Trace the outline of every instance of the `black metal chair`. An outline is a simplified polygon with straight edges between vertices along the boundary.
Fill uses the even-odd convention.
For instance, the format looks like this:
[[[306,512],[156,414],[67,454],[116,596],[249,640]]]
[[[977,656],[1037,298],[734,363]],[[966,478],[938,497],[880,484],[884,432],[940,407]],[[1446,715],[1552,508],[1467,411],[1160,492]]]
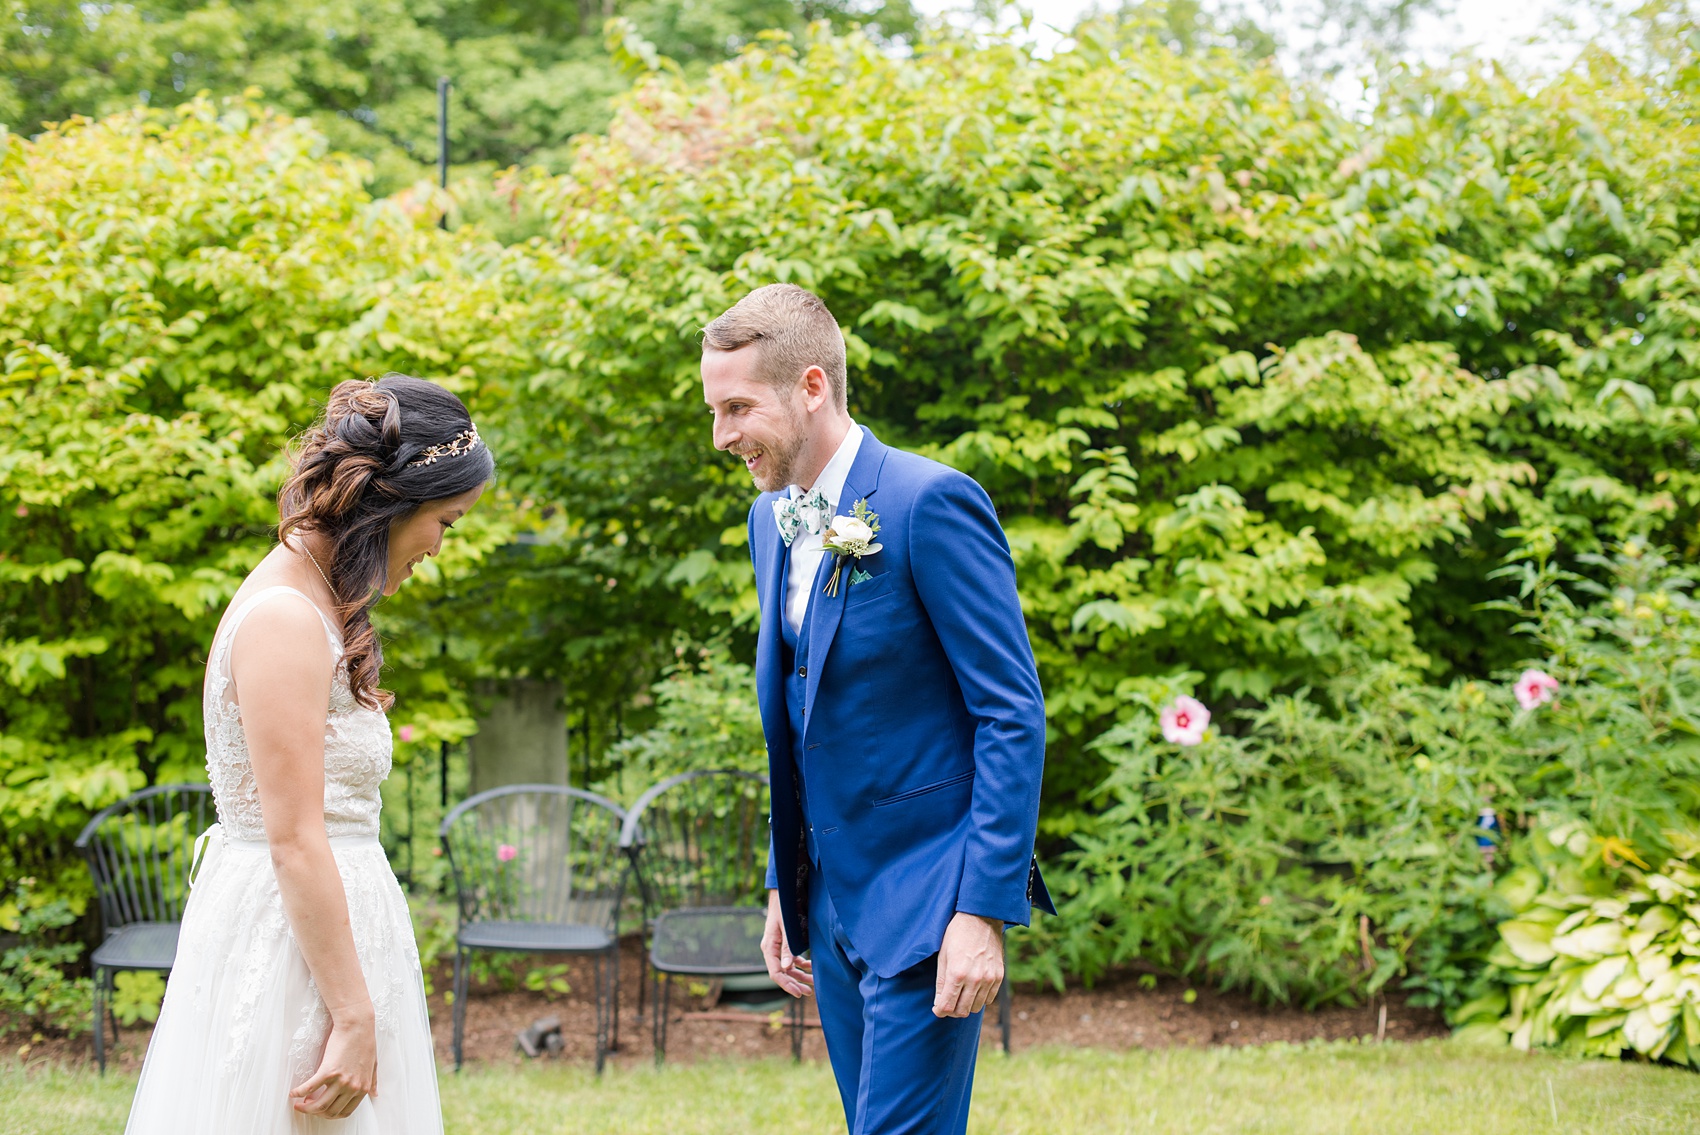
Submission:
[[[658,979],[651,1013],[656,1063],[664,1060],[672,980],[675,975],[725,979],[767,977],[759,943],[765,926],[769,802],[767,777],[739,771],[697,771],[674,776],[647,790],[627,816],[620,843],[632,860],[644,906],[644,925],[649,938],[644,977],[646,986],[652,969]],[[800,1060],[803,1022],[801,999],[790,1001],[793,1056]]]
[[[596,1071],[602,1072],[607,1052],[617,1046],[618,960],[618,921],[629,864],[618,843],[626,812],[612,801],[581,789],[547,785],[516,785],[487,790],[458,805],[443,820],[439,833],[454,876],[459,913],[454,978],[454,1053],[456,1070],[462,1066],[466,996],[471,952],[567,953],[591,956],[596,994]]]
[[[114,979],[119,972],[138,971],[170,972],[174,964],[183,909],[187,899],[195,839],[217,818],[209,786],[200,784],[174,784],[143,789],[96,813],[74,842],[88,862],[95,886],[105,936],[90,958],[94,979],[94,1051],[101,1073],[105,1067],[105,1015],[111,1019],[114,1043],[118,1038],[118,1021],[109,1008]]]

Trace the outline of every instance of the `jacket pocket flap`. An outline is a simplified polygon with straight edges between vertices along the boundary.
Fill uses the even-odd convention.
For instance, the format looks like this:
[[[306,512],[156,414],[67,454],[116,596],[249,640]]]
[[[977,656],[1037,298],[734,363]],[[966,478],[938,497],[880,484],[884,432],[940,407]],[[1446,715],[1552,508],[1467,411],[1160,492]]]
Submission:
[[[877,800],[873,803],[873,807],[881,807],[945,789],[973,779],[976,771],[972,770],[947,779]]]

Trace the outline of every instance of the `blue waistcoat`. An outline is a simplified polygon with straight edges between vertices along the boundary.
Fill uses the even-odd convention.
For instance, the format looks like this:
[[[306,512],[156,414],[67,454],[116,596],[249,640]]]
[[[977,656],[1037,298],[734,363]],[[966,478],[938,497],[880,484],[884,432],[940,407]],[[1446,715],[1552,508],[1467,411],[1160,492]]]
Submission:
[[[804,829],[804,842],[811,865],[818,860],[812,827],[807,818],[807,797],[803,742],[805,734],[805,710],[807,693],[806,667],[796,659],[808,657],[808,622],[806,605],[803,625],[799,631],[793,631],[782,615],[780,620],[785,648],[782,661],[785,672],[785,697],[792,742],[792,760],[798,772],[798,801],[801,807]],[[788,577],[790,566],[788,554],[784,572]],[[786,584],[782,578],[780,595],[784,596]]]

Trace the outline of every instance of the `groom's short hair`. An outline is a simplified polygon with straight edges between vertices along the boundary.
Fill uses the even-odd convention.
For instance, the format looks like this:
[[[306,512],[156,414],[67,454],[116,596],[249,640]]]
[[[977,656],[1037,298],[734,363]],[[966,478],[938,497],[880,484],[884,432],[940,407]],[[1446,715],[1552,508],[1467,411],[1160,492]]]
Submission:
[[[762,381],[782,390],[789,390],[810,366],[819,366],[825,374],[839,409],[847,408],[847,373],[845,343],[838,324],[820,297],[796,285],[779,283],[763,286],[749,293],[704,328],[704,347],[730,352],[759,343],[757,374]]]

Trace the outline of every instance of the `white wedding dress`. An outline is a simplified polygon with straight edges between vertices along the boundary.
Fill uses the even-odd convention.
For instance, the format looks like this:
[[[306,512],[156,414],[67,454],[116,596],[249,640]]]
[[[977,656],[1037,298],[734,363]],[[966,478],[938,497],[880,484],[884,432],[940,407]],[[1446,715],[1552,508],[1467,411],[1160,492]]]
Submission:
[[[204,698],[207,764],[220,822],[209,833],[185,911],[178,952],[130,1114],[126,1135],[435,1135],[442,1131],[435,1063],[417,949],[405,900],[378,840],[380,785],[391,768],[391,733],[384,712],[357,704],[338,665],[324,739],[324,819],[344,888],[357,953],[375,1011],[377,1031],[376,1091],[345,1121],[305,1116],[293,1110],[287,1093],[315,1072],[329,1033],[328,1015],[288,923],[266,843],[262,813],[230,670],[231,643],[244,618],[264,602],[307,602],[319,613],[340,663],[341,641],[325,615],[303,592],[272,586],[253,594],[230,613],[215,639],[207,667]]]

